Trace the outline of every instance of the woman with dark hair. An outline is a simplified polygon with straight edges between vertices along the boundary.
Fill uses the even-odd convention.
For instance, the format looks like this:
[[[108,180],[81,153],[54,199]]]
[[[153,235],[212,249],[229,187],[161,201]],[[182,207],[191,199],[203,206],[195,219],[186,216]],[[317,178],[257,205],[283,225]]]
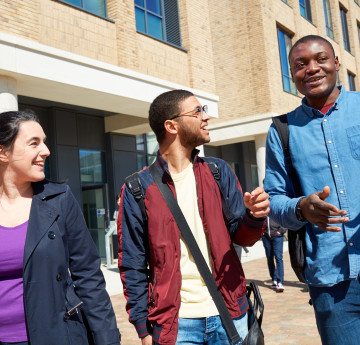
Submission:
[[[105,289],[105,281],[100,269],[100,260],[79,206],[67,185],[54,183],[45,180],[44,169],[45,160],[50,153],[45,143],[45,135],[36,115],[30,111],[13,111],[0,114],[0,345],[8,344],[35,345],[116,345],[120,345],[120,336],[110,299]]]

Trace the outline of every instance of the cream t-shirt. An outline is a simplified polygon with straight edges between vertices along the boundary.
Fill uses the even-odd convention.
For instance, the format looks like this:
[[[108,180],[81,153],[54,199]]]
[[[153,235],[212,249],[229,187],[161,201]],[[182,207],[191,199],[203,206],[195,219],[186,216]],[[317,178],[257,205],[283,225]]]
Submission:
[[[181,304],[179,313],[179,317],[184,318],[194,318],[214,316],[219,314],[210,294],[199,272],[195,262],[182,236],[180,242],[181,253],[180,266],[182,278],[181,292]],[[199,212],[196,189],[196,182],[192,162],[188,167],[180,173],[171,175],[175,185],[177,199],[178,203],[206,261],[212,272],[210,250],[204,231],[202,221]]]

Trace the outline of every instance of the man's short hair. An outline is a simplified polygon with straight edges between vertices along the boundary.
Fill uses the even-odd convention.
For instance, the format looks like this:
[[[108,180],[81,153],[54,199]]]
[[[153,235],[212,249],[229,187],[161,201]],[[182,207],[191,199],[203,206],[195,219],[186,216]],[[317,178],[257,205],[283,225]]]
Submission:
[[[315,35],[308,35],[301,38],[297,41],[295,43],[291,48],[289,52],[288,58],[290,63],[290,58],[293,50],[300,44],[305,43],[311,41],[321,41],[325,43],[330,47],[332,52],[335,58],[335,53],[334,49],[332,45],[328,40],[321,36]]]
[[[194,95],[190,91],[184,90],[173,90],[161,94],[157,97],[154,100],[150,106],[149,113],[149,123],[152,129],[156,136],[158,143],[162,142],[165,136],[165,130],[164,125],[165,121],[175,116],[180,114],[181,110],[180,104],[186,99]]]

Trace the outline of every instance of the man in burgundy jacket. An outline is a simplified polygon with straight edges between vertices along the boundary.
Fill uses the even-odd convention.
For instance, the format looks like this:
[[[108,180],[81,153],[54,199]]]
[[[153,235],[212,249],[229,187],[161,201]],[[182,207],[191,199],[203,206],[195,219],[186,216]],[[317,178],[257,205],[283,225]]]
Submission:
[[[239,182],[231,169],[223,160],[212,158],[218,166],[221,178],[221,189],[234,218],[228,225],[224,220],[220,190],[207,164],[199,156],[195,147],[211,141],[207,127],[209,118],[206,106],[202,106],[191,92],[183,90],[174,90],[160,95],[150,104],[149,121],[159,144],[156,166],[173,193],[211,271],[232,317],[241,339],[247,335],[247,312],[246,283],[242,268],[233,246],[233,242],[243,246],[252,246],[264,233],[266,216],[269,211],[268,196],[260,186],[250,193],[243,194]],[[147,220],[143,219],[139,205],[126,185],[122,188],[118,222],[119,254],[119,267],[130,320],[134,325],[143,344],[230,344],[221,322],[219,314],[176,223],[147,167],[139,175],[143,191]]]

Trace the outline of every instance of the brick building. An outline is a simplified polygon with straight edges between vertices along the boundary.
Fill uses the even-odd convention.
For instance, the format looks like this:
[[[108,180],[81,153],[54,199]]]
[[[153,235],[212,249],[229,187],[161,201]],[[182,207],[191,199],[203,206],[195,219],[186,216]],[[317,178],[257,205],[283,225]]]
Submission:
[[[244,189],[249,190],[262,181],[264,176],[265,146],[266,135],[272,116],[286,112],[298,106],[301,100],[292,83],[286,58],[291,42],[307,34],[318,34],[330,39],[341,62],[339,82],[348,89],[358,89],[360,7],[357,0],[224,0],[220,1],[196,0],[0,0],[0,111],[29,108],[37,112],[48,137],[51,155],[46,166],[47,176],[57,180],[67,180],[83,209],[91,232],[101,254],[104,255],[104,228],[114,209],[114,199],[127,175],[151,163],[156,152],[156,142],[147,123],[147,113],[150,102],[160,93],[177,88],[189,89],[199,98],[200,102],[209,106],[211,135],[212,141],[202,149],[206,155],[222,157],[230,163],[239,177]]]

